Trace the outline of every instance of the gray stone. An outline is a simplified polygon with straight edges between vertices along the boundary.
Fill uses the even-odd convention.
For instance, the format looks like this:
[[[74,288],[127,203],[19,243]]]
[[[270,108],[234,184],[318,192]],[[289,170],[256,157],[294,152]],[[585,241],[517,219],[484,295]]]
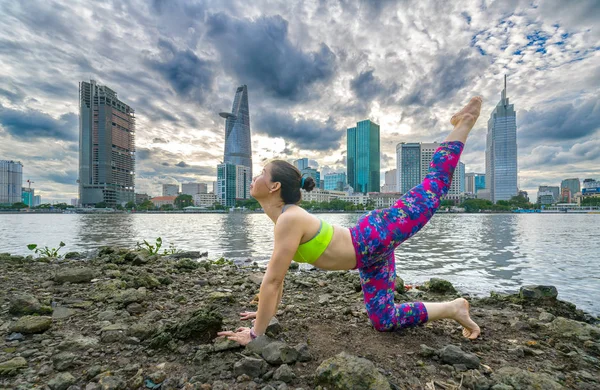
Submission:
[[[449,345],[440,350],[440,357],[442,362],[453,365],[458,364],[464,364],[467,368],[476,369],[480,366],[480,361],[478,357],[474,354],[462,351],[460,347],[453,345]]]
[[[275,341],[271,343],[264,347],[262,352],[262,356],[268,363],[273,364],[280,364],[284,363],[288,364],[296,362],[298,356],[298,352],[293,348],[282,342]]]
[[[421,344],[420,346],[420,350],[419,355],[423,357],[427,357],[427,358],[435,356],[437,354],[436,350],[424,344]]]
[[[243,347],[237,342],[224,337],[216,340],[215,339],[214,347],[214,351],[217,352],[225,351],[226,350],[237,349]]]
[[[47,314],[52,313],[52,308],[45,306],[41,305],[37,298],[36,298],[30,294],[23,293],[15,296],[10,300],[9,312],[12,314],[22,315],[20,314]]]
[[[136,302],[129,304],[126,308],[127,312],[133,315],[138,314],[140,314],[144,312],[144,307],[140,304]]]
[[[457,293],[456,289],[453,287],[452,283],[446,280],[438,278],[432,278],[424,284],[425,290],[435,293],[444,294]]]
[[[264,275],[263,273],[255,273],[257,272],[249,274],[248,279],[250,281],[256,285],[259,286],[263,283],[262,282]]]
[[[342,352],[334,357],[323,361],[316,371],[316,383],[325,387],[331,390],[343,390],[347,389],[360,390],[391,390],[391,386],[384,376],[379,371],[372,362],[366,359],[350,355],[345,352]]]
[[[273,379],[287,383],[291,382],[296,376],[292,369],[286,364],[282,364],[275,372],[273,376]]]
[[[112,310],[108,310],[106,311],[105,311],[98,313],[97,317],[99,321],[111,321],[115,319],[117,315],[118,314],[114,311]]]
[[[49,329],[52,324],[52,318],[45,316],[23,316],[14,324],[10,328],[10,332],[16,332],[25,334],[42,333]]]
[[[142,287],[136,289],[130,288],[116,295],[115,300],[125,306],[135,302],[138,303],[142,302],[146,299],[147,295],[146,288]]]
[[[580,338],[600,338],[600,328],[584,323],[562,317],[556,317],[548,326],[548,328],[555,336],[567,338],[571,337]]]
[[[239,361],[234,364],[233,373],[237,376],[245,374],[253,378],[259,377],[266,373],[268,366],[264,360],[255,358],[245,357]]]
[[[552,322],[555,318],[556,317],[552,314],[547,312],[542,312],[539,317],[538,320],[543,323],[547,323]]]
[[[233,303],[234,301],[234,297],[232,293],[228,292],[211,292],[207,297],[209,301],[224,303]]]
[[[68,372],[65,372],[57,374],[47,383],[51,390],[67,390],[70,386],[75,384],[76,380],[74,376]]]
[[[57,371],[65,371],[75,366],[75,359],[78,357],[74,354],[69,352],[62,352],[52,357],[54,369]]]
[[[208,358],[209,354],[213,352],[215,350],[214,349],[213,345],[209,344],[203,344],[205,345],[200,345],[197,350],[193,360],[199,363],[200,363]]]
[[[8,375],[11,373],[16,372],[21,369],[28,367],[27,361],[22,357],[17,357],[7,361],[0,363],[0,376],[4,375]]]
[[[141,322],[135,323],[127,330],[127,336],[135,337],[141,340],[144,340],[151,337],[157,330],[157,326],[155,324],[146,322]]]
[[[60,306],[58,306],[54,308],[52,315],[53,320],[59,320],[66,319],[72,316],[77,313],[77,311],[66,307]]]
[[[98,383],[99,383],[101,389],[104,390],[125,390],[126,388],[126,383],[121,377],[117,376],[106,376],[102,378],[101,378]]]
[[[265,334],[270,337],[275,338],[280,334],[283,329],[276,317],[272,317],[266,329]]]
[[[300,343],[294,347],[298,353],[298,356],[297,361],[302,362],[307,362],[313,360],[313,357],[309,350],[308,345],[305,343]]]
[[[99,340],[96,338],[91,337],[87,337],[80,335],[71,335],[73,336],[68,336],[65,340],[60,343],[58,347],[59,350],[74,350],[79,351],[97,347]]]
[[[520,298],[529,300],[536,299],[556,299],[558,294],[556,287],[552,286],[536,285],[530,285],[526,286],[521,286],[519,293]]]
[[[95,273],[94,269],[85,267],[79,268],[69,268],[59,269],[54,276],[54,281],[58,283],[67,283],[65,282],[74,283],[86,283],[91,281],[95,277]]]
[[[499,370],[492,374],[492,379],[496,382],[511,386],[516,389],[533,389],[556,390],[565,389],[556,380],[547,374],[543,373],[536,373],[514,367],[501,367]]]
[[[504,384],[496,384],[489,389],[491,390],[514,390],[514,388],[512,386]]]
[[[256,338],[246,345],[246,350],[252,353],[254,353],[258,355],[262,355],[262,352],[265,347],[269,344],[276,341],[265,335],[261,335]]]

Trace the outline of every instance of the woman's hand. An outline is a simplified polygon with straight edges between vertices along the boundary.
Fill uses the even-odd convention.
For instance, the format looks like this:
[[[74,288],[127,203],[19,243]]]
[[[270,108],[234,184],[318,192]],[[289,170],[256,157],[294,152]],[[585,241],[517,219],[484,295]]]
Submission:
[[[257,312],[246,311],[241,313],[240,314],[241,317],[240,320],[245,320],[252,319],[256,318],[256,314]]]
[[[230,340],[238,342],[240,345],[244,346],[251,342],[252,338],[250,332],[251,328],[245,327],[241,327],[236,330],[236,332],[228,331],[219,332],[217,335],[226,337]]]

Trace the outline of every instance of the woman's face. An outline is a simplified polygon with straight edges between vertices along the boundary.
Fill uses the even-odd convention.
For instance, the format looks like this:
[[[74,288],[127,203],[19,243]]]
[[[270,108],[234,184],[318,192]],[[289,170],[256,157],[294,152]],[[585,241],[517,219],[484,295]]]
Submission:
[[[270,171],[269,170],[270,166],[268,163],[262,170],[260,174],[254,177],[251,183],[250,188],[250,195],[256,199],[260,199],[266,197],[270,192],[273,183],[271,181]]]

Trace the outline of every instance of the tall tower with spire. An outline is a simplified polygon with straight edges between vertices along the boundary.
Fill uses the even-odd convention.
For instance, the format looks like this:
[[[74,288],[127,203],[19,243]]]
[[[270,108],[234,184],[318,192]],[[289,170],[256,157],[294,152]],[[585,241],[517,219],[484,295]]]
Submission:
[[[513,104],[509,104],[509,100],[507,96],[507,83],[505,74],[504,79],[504,88],[501,94],[501,98],[491,115],[488,121],[488,127],[486,145],[486,193],[489,193],[489,199],[494,203],[500,200],[509,200],[518,194],[518,185],[516,123],[516,114]]]
[[[247,85],[243,85],[237,88],[231,112],[220,112],[220,116],[226,119],[225,128],[225,138],[224,159],[222,163],[217,166],[217,177],[215,194],[222,205],[229,207],[235,206],[237,200],[250,198],[250,184],[252,180],[252,162],[251,141],[250,122]]]
[[[218,115],[226,119],[225,128],[225,138],[224,163],[229,163],[235,165],[241,165],[249,168],[250,176],[252,178],[252,162],[251,141],[250,122],[247,85],[243,85],[237,88],[231,112],[222,112]]]

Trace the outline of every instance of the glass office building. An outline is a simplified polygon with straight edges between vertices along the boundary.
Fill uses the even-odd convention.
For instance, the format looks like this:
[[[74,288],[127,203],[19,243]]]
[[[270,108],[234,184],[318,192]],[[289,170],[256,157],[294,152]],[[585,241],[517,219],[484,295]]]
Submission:
[[[397,167],[397,185],[400,193],[404,193],[421,183],[421,143],[403,143],[398,144],[396,147]]]
[[[517,164],[516,115],[513,104],[509,104],[506,91],[506,75],[504,81],[504,89],[502,90],[501,99],[492,113],[488,122],[488,128],[486,144],[486,191],[489,191],[490,200],[495,203],[499,200],[509,200],[518,193]]]
[[[342,173],[335,173],[325,174],[324,179],[324,190],[343,191],[346,184],[346,173],[340,172]]]
[[[252,161],[251,138],[248,93],[247,86],[243,85],[237,88],[231,112],[222,112],[218,115],[226,119],[225,130],[225,136],[224,163],[245,166],[249,168],[250,177],[252,177]]]
[[[347,128],[347,175],[348,183],[353,189],[357,193],[380,192],[380,126],[369,120],[365,120],[357,123],[357,127]]]

